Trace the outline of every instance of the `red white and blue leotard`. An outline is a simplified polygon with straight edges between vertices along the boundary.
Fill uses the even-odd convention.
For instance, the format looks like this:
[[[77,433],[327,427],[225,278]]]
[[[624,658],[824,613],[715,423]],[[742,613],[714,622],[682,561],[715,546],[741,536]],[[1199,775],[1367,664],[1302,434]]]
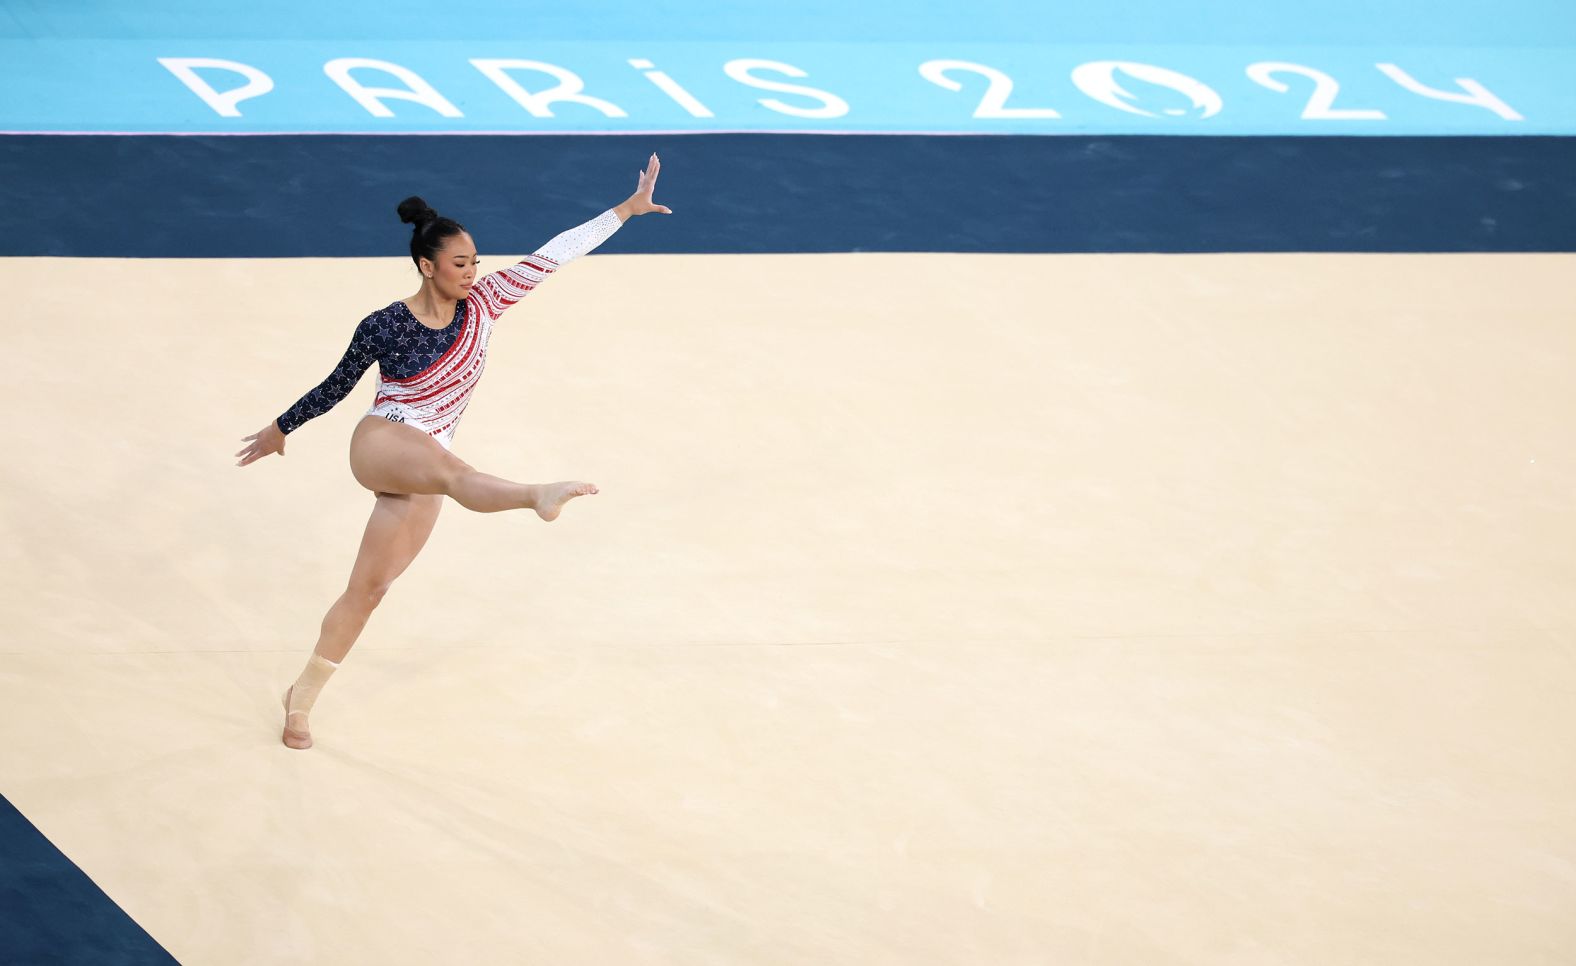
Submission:
[[[380,368],[371,414],[419,428],[447,448],[483,370],[492,326],[503,313],[563,265],[592,250],[617,231],[622,222],[611,209],[591,221],[563,233],[515,265],[477,280],[467,297],[457,303],[453,320],[443,329],[434,329],[419,322],[402,301],[370,314],[357,327],[347,351],[331,374],[277,419],[278,428],[286,435],[343,400],[374,361]]]

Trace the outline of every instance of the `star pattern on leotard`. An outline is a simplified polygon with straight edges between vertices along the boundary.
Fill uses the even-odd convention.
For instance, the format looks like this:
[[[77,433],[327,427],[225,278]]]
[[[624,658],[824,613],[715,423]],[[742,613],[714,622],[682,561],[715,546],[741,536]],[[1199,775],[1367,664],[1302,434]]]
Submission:
[[[466,309],[466,300],[459,300],[449,325],[437,330],[417,320],[403,301],[398,301],[369,315],[359,323],[341,361],[324,381],[307,393],[278,419],[280,430],[288,434],[311,419],[326,412],[347,396],[374,361],[385,379],[407,379],[428,369],[452,347],[462,331]]]
[[[619,229],[621,222],[616,210],[609,209],[590,221],[559,234],[519,264],[479,280],[471,295],[476,305],[468,307],[466,299],[457,303],[452,323],[438,330],[419,323],[403,302],[396,302],[364,318],[358,325],[347,350],[333,372],[277,419],[277,425],[286,434],[331,408],[346,397],[369,367],[376,361],[384,380],[405,381],[428,370],[456,344],[470,310],[487,319],[494,319],[561,266],[594,249]]]

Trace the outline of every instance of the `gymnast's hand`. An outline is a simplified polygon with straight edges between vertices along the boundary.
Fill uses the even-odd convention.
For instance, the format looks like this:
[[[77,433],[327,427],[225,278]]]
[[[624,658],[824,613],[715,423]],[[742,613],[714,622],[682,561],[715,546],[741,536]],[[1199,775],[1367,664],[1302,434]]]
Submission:
[[[244,466],[274,452],[284,456],[285,436],[274,422],[270,422],[265,428],[251,435],[243,437],[243,441],[248,441],[248,445],[235,454],[239,459],[236,466]]]
[[[653,203],[652,196],[660,169],[660,161],[654,152],[645,170],[638,175],[637,190],[632,196],[614,209],[622,221],[638,215],[656,212],[671,214],[671,208]]]

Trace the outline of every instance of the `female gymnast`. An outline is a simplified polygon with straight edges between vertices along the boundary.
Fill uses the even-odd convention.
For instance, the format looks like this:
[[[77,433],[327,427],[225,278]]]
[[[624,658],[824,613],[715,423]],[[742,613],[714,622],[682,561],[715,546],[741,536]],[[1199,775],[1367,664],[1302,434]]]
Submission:
[[[632,197],[584,224],[561,234],[514,266],[476,279],[476,245],[461,224],[439,215],[417,196],[398,205],[401,221],[414,226],[409,252],[423,278],[418,293],[371,314],[357,326],[349,347],[332,374],[261,431],[243,438],[249,444],[237,454],[239,467],[284,450],[285,436],[341,401],[375,360],[380,368],[373,406],[354,429],[349,448],[354,478],[375,495],[375,501],[347,587],[325,616],[316,645],[303,672],[284,694],[283,744],[298,750],[313,746],[307,718],[321,689],[354,644],[377,604],[427,541],[445,496],[476,512],[530,508],[544,521],[554,520],[569,500],[598,492],[590,483],[520,484],[479,472],[449,452],[453,434],[483,369],[489,337],[497,317],[563,265],[597,247],[632,216],[672,210],[651,200],[661,164],[653,153]]]

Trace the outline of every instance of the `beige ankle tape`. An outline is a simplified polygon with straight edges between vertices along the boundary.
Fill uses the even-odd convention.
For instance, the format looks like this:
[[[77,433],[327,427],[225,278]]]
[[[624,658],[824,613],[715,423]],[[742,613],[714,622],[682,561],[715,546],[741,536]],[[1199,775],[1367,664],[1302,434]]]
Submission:
[[[294,685],[290,695],[288,713],[292,715],[299,714],[309,714],[316,699],[322,688],[339,665],[314,652]]]

